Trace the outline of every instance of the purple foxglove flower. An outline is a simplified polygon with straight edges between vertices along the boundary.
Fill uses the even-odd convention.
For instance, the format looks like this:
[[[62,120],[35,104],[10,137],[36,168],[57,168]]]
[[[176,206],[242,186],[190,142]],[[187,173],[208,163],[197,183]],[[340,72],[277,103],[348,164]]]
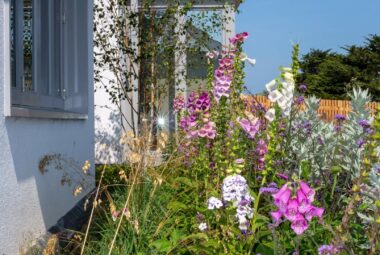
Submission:
[[[250,139],[253,139],[256,135],[259,130],[260,126],[260,123],[258,119],[256,119],[253,121],[251,121],[247,119],[238,119],[238,121],[240,125],[246,133]]]
[[[292,199],[288,202],[284,216],[290,221],[294,221],[296,218],[298,214],[298,209],[299,205],[297,199]]]
[[[309,226],[307,221],[305,219],[301,214],[298,214],[296,218],[292,221],[291,226],[291,227],[293,230],[297,235],[301,235],[304,231],[308,229]]]
[[[279,211],[272,212],[270,213],[272,217],[275,224],[278,225],[283,215],[283,213],[282,212],[278,210]]]
[[[287,207],[291,194],[291,190],[292,189],[288,188],[288,184],[285,184],[278,192],[272,195],[274,199],[274,204],[278,207],[280,211],[285,213]]]
[[[297,200],[299,205],[298,207],[298,211],[303,214],[310,210],[311,206],[311,204],[309,200],[303,192],[299,189],[298,191],[297,189]]]
[[[315,190],[309,187],[307,183],[301,181],[300,184],[300,188],[301,190],[305,195],[311,204],[314,200],[315,192]]]
[[[319,208],[314,206],[311,206],[309,210],[309,211],[306,212],[305,217],[308,221],[311,221],[313,217],[315,217],[322,218],[322,217],[324,210],[323,208]]]

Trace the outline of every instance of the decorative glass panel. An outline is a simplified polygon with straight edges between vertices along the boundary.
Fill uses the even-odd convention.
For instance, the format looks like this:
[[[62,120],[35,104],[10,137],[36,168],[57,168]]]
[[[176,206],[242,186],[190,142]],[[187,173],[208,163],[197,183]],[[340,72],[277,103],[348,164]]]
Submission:
[[[23,45],[24,63],[23,70],[24,68],[23,79],[23,89],[26,91],[33,91],[33,70],[32,66],[33,60],[33,23],[33,19],[32,0],[24,0],[23,3]]]

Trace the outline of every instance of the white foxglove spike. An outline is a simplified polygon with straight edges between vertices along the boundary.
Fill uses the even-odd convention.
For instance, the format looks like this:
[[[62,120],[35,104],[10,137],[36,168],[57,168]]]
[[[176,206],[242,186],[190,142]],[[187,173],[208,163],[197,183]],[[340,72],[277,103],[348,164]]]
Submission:
[[[270,92],[276,89],[277,88],[277,84],[276,80],[273,80],[271,81],[265,85],[268,92]]]
[[[245,53],[241,53],[240,57],[241,61],[245,61],[249,63],[250,65],[254,66],[256,64],[256,60],[248,57],[249,56]]]
[[[265,117],[269,122],[272,122],[275,118],[275,109],[272,108],[270,109],[266,112]]]

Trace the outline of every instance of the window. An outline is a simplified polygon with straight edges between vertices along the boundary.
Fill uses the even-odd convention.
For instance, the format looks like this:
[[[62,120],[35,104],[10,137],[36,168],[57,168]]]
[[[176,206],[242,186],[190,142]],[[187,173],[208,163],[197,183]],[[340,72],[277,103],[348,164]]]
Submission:
[[[10,0],[10,44],[11,90],[12,115],[20,115],[17,113],[39,113],[37,117],[45,117],[41,113],[46,112],[47,117],[53,116],[50,112],[77,114],[86,114],[88,109],[88,101],[87,97],[89,80],[89,63],[88,51],[92,38],[90,38],[88,16],[89,15],[87,1],[67,0]],[[59,114],[55,116],[65,116]]]

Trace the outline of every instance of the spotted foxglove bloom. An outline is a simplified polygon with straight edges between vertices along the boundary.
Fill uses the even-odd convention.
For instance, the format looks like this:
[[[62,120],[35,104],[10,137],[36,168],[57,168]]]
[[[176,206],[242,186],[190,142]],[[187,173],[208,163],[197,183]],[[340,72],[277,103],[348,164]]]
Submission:
[[[198,227],[200,231],[204,232],[205,231],[207,230],[207,223],[200,223]]]
[[[237,120],[242,128],[246,133],[250,139],[253,139],[256,135],[259,130],[260,126],[260,122],[257,118],[252,120],[252,121],[248,119],[242,118],[244,119],[238,118],[238,120]]]
[[[309,228],[308,222],[314,217],[322,218],[324,210],[323,208],[319,208],[312,205],[314,198],[315,194],[315,190],[309,187],[306,183],[301,181],[298,186],[298,188],[296,191],[296,196],[292,197],[292,189],[289,187],[289,183],[287,183],[281,187],[281,189],[276,193],[272,195],[274,199],[274,203],[277,207],[277,211],[271,212],[271,215],[275,224],[278,225],[282,219],[287,220],[291,222],[291,227],[296,234],[299,235]]]
[[[299,213],[293,221],[291,221],[291,227],[293,230],[297,235],[301,235],[304,231],[308,229],[308,223],[305,219],[305,218],[300,214]]]
[[[220,209],[222,206],[223,208],[223,202],[217,198],[215,197],[210,197],[207,202],[208,208],[209,210]]]

